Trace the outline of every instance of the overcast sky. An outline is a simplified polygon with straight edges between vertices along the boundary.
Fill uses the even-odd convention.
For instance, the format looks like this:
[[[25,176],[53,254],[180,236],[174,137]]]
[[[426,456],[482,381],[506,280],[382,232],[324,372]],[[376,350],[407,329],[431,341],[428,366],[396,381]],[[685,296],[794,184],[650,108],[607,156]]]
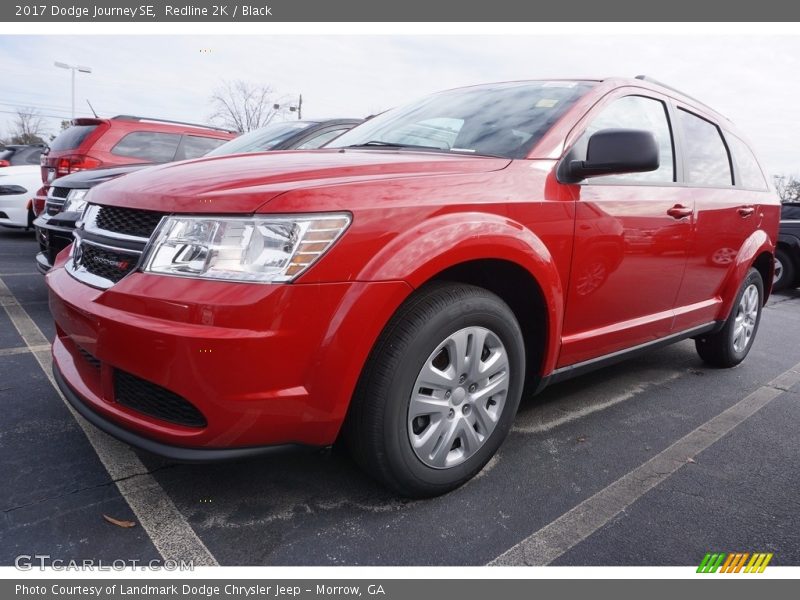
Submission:
[[[93,74],[77,74],[76,109],[78,116],[88,116],[87,97],[101,116],[129,114],[205,122],[210,114],[209,94],[225,78],[272,85],[279,93],[292,96],[303,93],[305,118],[365,116],[438,90],[475,83],[528,78],[630,76],[646,73],[708,103],[740,126],[771,173],[800,173],[800,36],[534,36],[433,36],[411,35],[375,36],[101,36],[0,36],[0,134],[7,134],[16,107],[33,107],[53,117],[49,123],[53,131],[58,130],[58,117],[70,118],[70,72],[53,67],[54,60],[91,66]]]

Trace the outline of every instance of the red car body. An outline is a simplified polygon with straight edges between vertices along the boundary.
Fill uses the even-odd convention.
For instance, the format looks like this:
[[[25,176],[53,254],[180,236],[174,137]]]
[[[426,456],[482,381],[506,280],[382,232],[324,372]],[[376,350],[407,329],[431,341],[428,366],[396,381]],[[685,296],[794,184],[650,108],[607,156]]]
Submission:
[[[162,162],[194,158],[203,154],[184,153],[187,137],[215,140],[218,145],[236,137],[236,133],[221,129],[172,121],[126,116],[119,116],[108,119],[102,118],[78,118],[73,120],[70,127],[59,135],[53,142],[50,150],[42,154],[40,161],[44,186],[37,195],[33,207],[36,216],[44,210],[49,185],[53,180],[82,170],[131,164]],[[147,134],[170,136],[170,144],[174,143],[174,151],[167,160],[159,161],[130,149],[122,154],[116,150],[129,134]],[[213,142],[206,150],[214,148]]]
[[[744,276],[752,266],[762,274],[768,293],[780,208],[773,191],[691,186],[681,182],[658,186],[560,183],[557,173],[558,163],[594,115],[614,99],[634,93],[686,108],[732,132],[732,126],[703,106],[658,85],[636,80],[608,80],[598,83],[549,128],[523,160],[389,149],[336,149],[216,158],[154,168],[103,185],[92,192],[91,202],[103,206],[210,215],[296,214],[348,211],[353,222],[327,254],[292,283],[263,285],[164,276],[135,270],[111,287],[100,290],[74,278],[64,267],[70,257],[64,251],[46,278],[58,333],[52,349],[58,379],[84,412],[106,429],[135,445],[184,459],[248,454],[263,446],[328,445],[336,441],[364,365],[387,322],[416,290],[438,277],[484,284],[502,296],[517,314],[526,337],[529,382],[537,388],[630,350],[686,337],[726,321]],[[119,369],[185,398],[203,414],[206,424],[187,428],[115,403],[115,373]],[[723,266],[708,260],[721,247],[736,249],[733,258]]]

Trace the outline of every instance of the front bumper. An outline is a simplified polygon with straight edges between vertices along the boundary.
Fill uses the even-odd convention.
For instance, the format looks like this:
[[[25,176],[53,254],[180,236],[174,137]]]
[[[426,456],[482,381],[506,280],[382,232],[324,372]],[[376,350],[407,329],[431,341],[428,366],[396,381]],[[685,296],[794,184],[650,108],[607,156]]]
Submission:
[[[27,200],[21,197],[13,196],[0,197],[0,211],[5,217],[0,216],[0,225],[9,227],[24,228],[28,228],[28,217]]]
[[[123,428],[92,410],[76,393],[68,384],[58,368],[54,367],[53,374],[59,389],[72,407],[83,417],[95,426],[112,436],[134,447],[175,461],[188,463],[195,462],[211,462],[240,459],[268,454],[272,455],[299,451],[308,447],[296,444],[241,448],[225,448],[219,449],[207,448],[188,448],[173,446],[155,441]]]
[[[133,273],[108,290],[93,289],[69,276],[61,258],[47,275],[51,310],[56,322],[57,335],[53,345],[54,369],[71,403],[92,422],[129,444],[179,460],[215,460],[218,455],[240,456],[264,452],[263,446],[326,446],[335,440],[365,359],[385,322],[411,290],[404,282],[263,285],[207,281]],[[129,376],[164,389],[195,407],[204,417],[202,426],[170,421],[123,401],[117,381]]]
[[[37,241],[40,247],[40,251],[35,258],[37,267],[40,272],[45,273],[50,269],[55,262],[56,256],[73,242],[75,225],[79,217],[79,213],[67,213],[51,217],[45,214],[41,215],[34,220]]]

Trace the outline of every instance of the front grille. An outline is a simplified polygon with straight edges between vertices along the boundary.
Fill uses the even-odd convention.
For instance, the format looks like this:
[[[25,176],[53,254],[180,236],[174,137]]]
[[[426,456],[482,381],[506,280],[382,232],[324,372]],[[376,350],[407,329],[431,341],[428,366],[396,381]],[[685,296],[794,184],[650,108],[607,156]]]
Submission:
[[[101,364],[99,360],[87,351],[82,348],[78,346],[77,348],[79,353],[84,360],[92,367],[98,370],[100,369]]]
[[[164,213],[126,208],[104,206],[99,208],[95,222],[97,228],[111,232],[143,238],[149,238],[155,230]]]
[[[207,422],[201,412],[184,398],[164,388],[124,371],[116,369],[114,373],[114,389],[116,402],[136,411],[158,419],[189,427],[205,427]]]
[[[71,190],[71,188],[57,187],[51,187],[48,193],[46,204],[46,213],[49,215],[55,215],[61,212],[66,201],[67,196]]]
[[[107,280],[116,283],[135,268],[138,260],[138,254],[130,254],[115,251],[83,242],[80,246],[80,264],[85,270],[93,275]]]

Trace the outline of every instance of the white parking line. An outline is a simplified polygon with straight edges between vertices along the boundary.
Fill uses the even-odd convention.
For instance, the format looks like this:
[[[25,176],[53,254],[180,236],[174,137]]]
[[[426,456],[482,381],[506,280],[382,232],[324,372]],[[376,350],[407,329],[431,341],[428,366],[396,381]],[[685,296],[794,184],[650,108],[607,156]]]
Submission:
[[[197,535],[172,501],[131,448],[100,431],[86,421],[70,406],[61,393],[52,374],[52,359],[49,342],[0,277],[0,304],[57,392],[80,426],[123,497],[129,505],[156,548],[165,560],[192,561],[195,566],[218,565],[217,561]]]
[[[547,565],[599,529],[638,499],[670,476],[687,463],[687,459],[695,456],[710,446],[794,385],[800,382],[800,362],[793,367],[759,388],[743,399],[697,428],[639,467],[631,471],[519,543],[492,561],[489,565]]]
[[[21,347],[8,348],[0,349],[0,356],[6,356],[22,354],[30,353],[50,349],[50,344],[43,345],[30,347],[27,346]]]

